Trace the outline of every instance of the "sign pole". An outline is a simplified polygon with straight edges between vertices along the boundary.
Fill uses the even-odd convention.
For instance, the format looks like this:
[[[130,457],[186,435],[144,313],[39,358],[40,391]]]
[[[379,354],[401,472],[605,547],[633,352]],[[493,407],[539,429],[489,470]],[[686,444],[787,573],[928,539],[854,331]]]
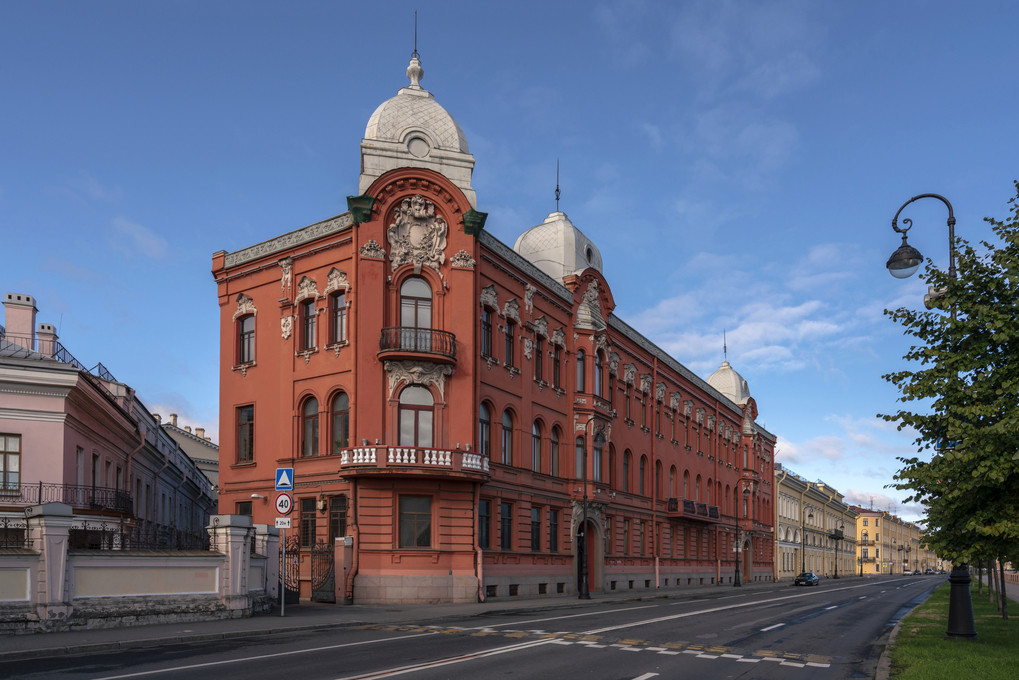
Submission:
[[[286,578],[285,574],[287,565],[286,560],[286,529],[285,526],[282,530],[282,551],[283,558],[281,564],[282,574],[281,572],[280,587],[281,609],[281,617],[284,617],[285,607],[285,600],[286,594],[285,590],[286,584]]]

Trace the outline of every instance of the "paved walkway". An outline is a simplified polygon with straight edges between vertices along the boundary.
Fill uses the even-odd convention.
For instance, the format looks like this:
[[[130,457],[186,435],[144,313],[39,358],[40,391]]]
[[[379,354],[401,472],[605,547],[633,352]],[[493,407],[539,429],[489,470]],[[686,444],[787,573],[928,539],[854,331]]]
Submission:
[[[527,599],[491,599],[484,603],[418,605],[348,606],[313,603],[286,606],[284,618],[279,613],[258,615],[251,618],[184,623],[159,624],[103,629],[16,635],[0,635],[0,661],[173,644],[180,643],[354,626],[364,624],[396,624],[447,619],[461,619],[475,616],[559,610],[586,606],[591,602],[609,603],[661,599],[683,600],[701,598],[714,593],[732,593],[732,586],[700,587],[619,593],[592,593],[590,602],[573,597],[558,597]],[[742,591],[753,593],[792,587],[790,581],[744,584]]]
[[[1011,583],[1007,581],[1005,583],[1005,592],[1008,599],[1019,604],[1019,584]],[[988,576],[985,570],[981,580],[985,586],[988,584]],[[988,597],[986,587],[982,596]],[[974,597],[981,597],[978,595],[974,594]]]

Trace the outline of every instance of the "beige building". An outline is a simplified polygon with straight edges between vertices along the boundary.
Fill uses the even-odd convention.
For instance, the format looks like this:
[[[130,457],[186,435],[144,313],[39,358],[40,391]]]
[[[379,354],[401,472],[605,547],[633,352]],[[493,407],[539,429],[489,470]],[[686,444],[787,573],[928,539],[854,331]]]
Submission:
[[[204,428],[195,427],[193,431],[190,426],[178,426],[178,415],[172,412],[169,416],[169,422],[163,423],[159,414],[152,414],[163,431],[173,439],[211,483],[212,489],[213,509],[214,513],[218,502],[219,478],[219,446],[212,442],[210,437],[206,436]]]
[[[857,528],[858,568],[862,574],[902,574],[919,570],[924,573],[928,569],[939,570],[945,568],[944,562],[931,551],[921,545],[923,529],[919,525],[902,519],[886,511],[854,507],[860,517]]]
[[[803,571],[815,572],[821,578],[855,574],[856,561],[857,509],[844,503],[844,495],[821,481],[810,482],[781,464],[775,464],[775,477],[778,500],[775,505],[776,514],[775,521],[775,580],[790,580]]]

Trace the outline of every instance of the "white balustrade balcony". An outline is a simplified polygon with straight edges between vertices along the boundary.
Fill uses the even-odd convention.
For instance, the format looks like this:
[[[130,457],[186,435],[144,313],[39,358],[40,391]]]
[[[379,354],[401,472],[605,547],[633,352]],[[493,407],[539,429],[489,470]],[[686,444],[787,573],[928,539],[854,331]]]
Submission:
[[[341,470],[345,475],[358,474],[427,474],[441,471],[445,473],[463,473],[473,478],[489,475],[489,457],[468,451],[407,447],[387,447],[379,446],[344,449],[340,455]]]

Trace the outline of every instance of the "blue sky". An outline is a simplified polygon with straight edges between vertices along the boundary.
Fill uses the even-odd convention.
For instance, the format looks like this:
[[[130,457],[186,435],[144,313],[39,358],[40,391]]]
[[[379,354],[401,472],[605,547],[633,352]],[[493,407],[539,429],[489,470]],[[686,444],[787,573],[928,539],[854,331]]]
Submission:
[[[3,291],[35,294],[41,320],[59,325],[61,340],[86,366],[100,362],[138,390],[148,407],[218,434],[217,291],[209,273],[213,251],[230,251],[345,211],[345,196],[357,193],[360,139],[372,110],[404,85],[417,8],[424,85],[462,126],[477,162],[473,182],[489,230],[507,244],[554,209],[555,161],[561,159],[562,211],[600,246],[619,315],[705,378],[721,363],[724,328],[732,365],[748,380],[766,427],[780,437],[778,459],[805,477],[826,480],[853,500],[919,517],[888,484],[898,466],[895,456],[913,453],[912,438],[874,417],[897,409],[896,391],[879,377],[900,367],[909,343],[881,310],[922,304],[923,281],[892,279],[883,264],[899,242],[889,224],[897,208],[914,194],[936,192],[953,201],[960,236],[975,242],[991,234],[981,218],[1005,215],[1016,170],[1019,90],[1012,47],[1019,6],[1013,3],[887,2],[268,3],[184,2],[6,3],[0,8],[0,278]],[[946,210],[934,200],[907,208],[916,225],[909,241],[942,267],[947,264]]]

